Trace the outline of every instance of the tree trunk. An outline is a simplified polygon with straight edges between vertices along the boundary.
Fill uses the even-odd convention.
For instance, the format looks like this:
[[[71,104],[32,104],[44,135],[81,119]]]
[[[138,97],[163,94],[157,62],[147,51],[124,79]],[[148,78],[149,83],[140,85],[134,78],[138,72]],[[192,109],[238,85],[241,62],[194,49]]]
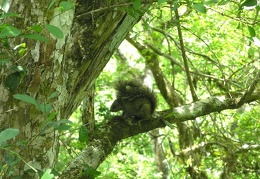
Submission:
[[[10,128],[19,129],[19,133],[15,138],[11,137],[5,144],[0,140],[0,163],[3,170],[0,174],[4,178],[39,178],[40,173],[55,166],[59,149],[59,133],[57,128],[66,121],[86,96],[87,101],[93,102],[93,84],[115,50],[142,15],[139,10],[148,7],[142,5],[137,13],[133,12],[129,15],[122,7],[133,9],[133,4],[118,0],[105,1],[101,0],[92,1],[80,0],[74,2],[75,6],[69,6],[68,1],[55,0],[50,2],[39,0],[32,1],[20,0],[12,0],[9,12],[16,13],[22,17],[15,16],[4,18],[0,28],[1,48],[1,55],[5,54],[9,61],[2,68],[2,61],[0,68],[1,81],[0,86],[0,132]],[[113,118],[102,128],[95,128],[93,118],[93,106],[87,106],[89,119],[83,121],[89,124],[88,128],[92,133],[86,148],[71,162],[59,178],[87,178],[85,171],[90,168],[96,169],[112,150],[116,143],[122,139],[152,130],[161,127],[165,127],[165,119],[169,123],[177,123],[189,120],[193,120],[197,117],[228,109],[236,109],[244,104],[260,99],[259,91],[255,92],[253,87],[248,89],[241,98],[214,97],[188,105],[171,109],[182,104],[182,100],[176,93],[167,80],[161,78],[163,74],[153,66],[159,65],[154,59],[149,59],[152,71],[158,77],[156,81],[160,90],[171,107],[169,110],[156,113],[151,120],[143,120],[131,125],[125,121]],[[17,36],[17,30],[13,30],[7,37],[3,37],[5,27],[9,33],[11,29],[3,24],[16,27],[22,32]],[[150,52],[145,50],[146,46],[140,47],[144,54]],[[190,143],[181,138],[185,147]],[[63,38],[56,28],[62,29]],[[19,49],[26,50],[22,54]],[[188,131],[184,129],[178,131]],[[190,173],[195,172],[191,169]]]
[[[159,129],[156,129],[152,131],[151,130],[150,134],[153,144],[154,149],[153,147],[155,157],[155,161],[157,166],[157,170],[162,173],[162,175],[161,179],[169,179],[170,177],[169,167],[168,163],[164,150],[163,145],[163,141],[160,136],[160,132]]]
[[[48,168],[52,168],[56,162],[58,150],[58,132],[47,126],[43,125],[46,119],[55,118],[53,120],[68,119],[72,113],[78,106],[89,90],[115,50],[135,24],[138,22],[139,18],[131,17],[125,12],[114,8],[116,4],[120,4],[122,1],[89,1],[79,0],[75,2],[75,10],[69,10],[62,12],[55,7],[59,6],[61,1],[57,0],[51,8],[49,2],[38,0],[33,3],[23,0],[14,0],[11,5],[9,12],[14,12],[20,15],[21,18],[14,17],[5,22],[13,25],[25,33],[29,33],[26,30],[34,25],[40,25],[44,29],[41,34],[49,39],[48,43],[22,38],[9,39],[11,48],[22,43],[26,43],[27,53],[21,58],[13,55],[10,66],[17,65],[21,66],[26,69],[26,75],[22,80],[17,88],[12,91],[5,86],[2,79],[0,86],[0,125],[2,130],[9,128],[15,128],[19,129],[19,135],[11,143],[17,145],[14,152],[18,153],[21,158],[16,158],[17,162],[20,162],[19,167],[12,168],[12,172],[5,175],[18,176],[25,178],[37,178],[34,173],[38,170],[44,171]],[[63,32],[64,38],[54,40],[46,30],[45,25],[50,24],[60,28]],[[14,94],[27,94],[36,100],[36,104],[29,103],[22,100],[18,100],[13,97]],[[6,70],[1,70],[1,77],[5,79],[11,72]],[[1,156],[10,154],[7,150],[1,152]],[[91,167],[96,168],[100,162],[93,163]],[[2,162],[7,162],[2,158]],[[30,173],[32,168],[34,172]],[[20,142],[24,144],[17,144]]]

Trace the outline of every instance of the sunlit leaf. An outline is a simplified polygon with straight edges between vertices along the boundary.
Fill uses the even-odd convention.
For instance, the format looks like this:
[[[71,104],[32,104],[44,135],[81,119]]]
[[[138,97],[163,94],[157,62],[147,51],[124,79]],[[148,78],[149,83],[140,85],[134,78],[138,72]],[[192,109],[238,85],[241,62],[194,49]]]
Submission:
[[[158,0],[158,3],[159,5],[165,2],[168,2],[168,0]]]
[[[229,3],[231,1],[229,0],[221,0],[216,4],[221,5],[225,5]]]
[[[206,7],[202,4],[198,3],[194,4],[193,3],[193,8],[198,11],[202,13],[206,13],[207,11]]]
[[[251,37],[255,37],[256,35],[256,33],[253,27],[252,26],[248,26],[248,29]]]
[[[21,58],[25,53],[26,51],[27,53],[27,49],[25,48],[20,50],[19,49],[18,53]]]
[[[260,41],[257,37],[253,37],[254,46],[255,45],[258,47],[260,47]]]
[[[193,165],[192,164],[192,158],[191,157],[187,159],[189,160],[186,161],[186,165],[189,166]]]
[[[51,174],[51,169],[47,169],[43,175],[42,175],[41,179],[53,179],[54,178],[54,174]]]
[[[26,43],[22,43],[20,44],[15,46],[14,49],[15,50],[17,50],[19,48],[25,48],[26,47]]]

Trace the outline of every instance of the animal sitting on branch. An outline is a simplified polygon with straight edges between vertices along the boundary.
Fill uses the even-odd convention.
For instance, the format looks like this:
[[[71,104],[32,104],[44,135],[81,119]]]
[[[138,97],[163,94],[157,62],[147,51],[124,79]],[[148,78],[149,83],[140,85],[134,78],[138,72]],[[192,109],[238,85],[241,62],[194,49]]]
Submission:
[[[125,119],[129,119],[129,118],[137,120],[141,120],[142,119],[146,120],[151,118],[153,113],[154,113],[156,106],[156,96],[149,88],[145,86],[140,82],[136,80],[130,80],[126,81],[120,80],[115,83],[116,95],[117,99],[113,102],[110,108],[111,113],[112,112],[116,112],[122,110],[123,112],[122,117]]]

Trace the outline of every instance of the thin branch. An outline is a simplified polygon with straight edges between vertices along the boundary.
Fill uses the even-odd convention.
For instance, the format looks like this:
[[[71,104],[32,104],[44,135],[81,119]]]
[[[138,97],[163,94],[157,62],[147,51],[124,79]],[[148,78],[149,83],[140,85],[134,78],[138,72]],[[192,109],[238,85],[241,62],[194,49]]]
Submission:
[[[190,87],[191,93],[194,101],[198,101],[198,98],[195,92],[195,91],[192,81],[189,69],[187,57],[185,51],[185,50],[182,34],[180,22],[180,18],[179,16],[178,9],[176,9],[175,12],[176,21],[177,25],[177,29],[179,37],[180,44],[182,55],[182,56],[184,63],[185,70],[187,77],[188,82]]]
[[[242,18],[238,18],[237,19],[237,14],[235,14],[236,17],[234,17],[224,13],[225,12],[227,11],[225,10],[222,11],[224,12],[221,12],[211,7],[207,6],[206,7],[206,8],[211,10],[221,15],[222,16],[227,17],[235,21],[241,22],[241,23],[249,25],[254,26],[254,25],[259,23],[260,22],[255,20],[255,18],[253,23],[250,23],[250,22],[240,19]]]
[[[155,53],[168,59],[172,61],[171,62],[175,64],[181,68],[183,71],[184,69],[184,68],[182,64],[176,60],[171,56],[162,52],[158,49],[152,45],[148,43],[145,43],[145,45],[155,52]]]
[[[246,92],[244,94],[240,99],[238,103],[239,104],[243,104],[246,99],[247,101],[247,98],[251,96],[255,89],[257,85],[260,81],[260,71],[258,71],[258,73],[255,78],[254,80],[248,88]]]

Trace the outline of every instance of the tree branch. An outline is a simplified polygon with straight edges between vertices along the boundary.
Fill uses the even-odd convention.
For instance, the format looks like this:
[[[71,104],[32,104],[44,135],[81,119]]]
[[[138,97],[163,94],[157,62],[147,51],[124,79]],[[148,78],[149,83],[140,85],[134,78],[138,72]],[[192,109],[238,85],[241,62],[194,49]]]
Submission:
[[[249,86],[247,90],[241,98],[239,102],[238,101],[239,105],[241,102],[243,105],[243,101],[247,99],[246,98],[250,97],[251,95],[254,91],[256,87],[260,80],[260,71],[259,71],[251,85]]]
[[[123,139],[142,133],[144,133],[160,127],[165,127],[166,125],[163,121],[163,119],[171,123],[183,122],[184,121],[197,119],[195,118],[203,116],[216,112],[220,112],[227,109],[235,109],[240,107],[245,103],[249,103],[260,99],[260,92],[255,92],[243,100],[242,99],[243,103],[238,103],[238,101],[241,101],[240,98],[232,98],[234,99],[223,97],[213,97],[203,100],[198,101],[194,103],[175,108],[171,110],[162,111],[155,114],[151,120],[142,120],[138,122],[134,122],[130,123],[126,120],[123,120],[119,117],[115,117],[108,122],[103,128],[96,129],[96,134],[93,135],[91,140],[85,149],[70,163],[65,172],[61,177],[62,178],[70,176],[74,176],[75,179],[75,173],[80,174],[85,168],[87,164],[90,167],[95,169],[103,162],[107,155],[109,155],[116,143]]]
[[[190,88],[193,100],[194,101],[198,101],[198,97],[197,96],[192,82],[190,73],[188,63],[187,56],[186,56],[184,44],[182,34],[181,28],[179,15],[178,10],[177,8],[175,11],[176,22],[177,24],[177,28],[180,44],[181,52],[184,64],[185,70],[187,77],[187,78]]]

